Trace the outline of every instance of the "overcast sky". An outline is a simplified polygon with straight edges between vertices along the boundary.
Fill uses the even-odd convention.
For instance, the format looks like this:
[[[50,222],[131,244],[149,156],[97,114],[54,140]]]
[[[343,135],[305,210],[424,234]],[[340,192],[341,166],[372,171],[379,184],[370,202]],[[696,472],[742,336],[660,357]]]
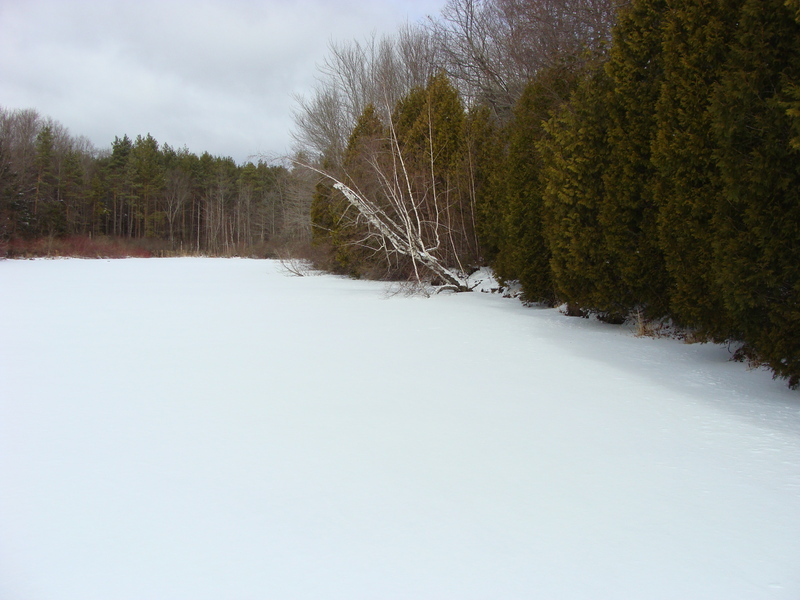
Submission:
[[[241,164],[254,154],[280,155],[291,147],[293,93],[307,94],[316,74],[315,66],[324,59],[328,42],[395,32],[402,23],[437,15],[447,0],[0,0],[0,105],[6,109],[33,108],[66,126],[72,135],[86,135],[98,148],[109,148],[114,136],[151,134],[161,143],[233,158]]]

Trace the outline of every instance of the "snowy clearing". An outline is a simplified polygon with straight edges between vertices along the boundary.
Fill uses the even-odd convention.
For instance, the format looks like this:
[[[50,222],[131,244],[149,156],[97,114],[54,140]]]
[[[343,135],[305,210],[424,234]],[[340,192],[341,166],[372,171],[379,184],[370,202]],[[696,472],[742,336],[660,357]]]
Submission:
[[[627,329],[574,318],[484,293],[386,298],[384,284],[331,277],[287,277],[273,261],[212,259],[0,261],[0,600],[447,599],[796,599],[800,597],[800,396],[764,373],[730,362],[727,348],[634,337]]]

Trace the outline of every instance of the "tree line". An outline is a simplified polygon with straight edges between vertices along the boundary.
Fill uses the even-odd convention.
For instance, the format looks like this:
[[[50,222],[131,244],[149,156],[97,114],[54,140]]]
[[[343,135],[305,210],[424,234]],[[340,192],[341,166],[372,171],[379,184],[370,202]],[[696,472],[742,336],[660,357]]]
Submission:
[[[800,13],[799,0],[563,0],[450,0],[437,20],[400,29],[395,35],[332,45],[314,94],[299,101],[295,135],[319,179],[311,207],[314,244],[324,250],[322,266],[356,276],[419,278],[424,271],[443,284],[459,288],[470,269],[487,262],[504,281],[519,280],[527,301],[567,305],[569,312],[618,322],[635,313],[651,320],[670,319],[702,340],[739,342],[738,357],[768,366],[795,387],[800,381]]]
[[[115,138],[109,149],[99,151],[85,138],[72,136],[65,127],[53,119],[40,116],[35,109],[7,110],[0,107],[0,242],[7,251],[30,240],[71,236],[111,237],[136,242],[163,252],[207,253],[217,255],[246,254],[268,254],[306,242],[310,236],[309,203],[314,183],[305,171],[259,161],[238,165],[230,158],[194,153],[157,142],[151,135]]]

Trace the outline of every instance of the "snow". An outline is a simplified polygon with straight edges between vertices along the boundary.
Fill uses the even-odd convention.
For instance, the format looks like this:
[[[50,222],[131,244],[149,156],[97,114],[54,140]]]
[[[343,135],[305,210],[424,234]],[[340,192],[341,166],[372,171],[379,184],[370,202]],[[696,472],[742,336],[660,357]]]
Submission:
[[[526,306],[496,294],[442,294],[428,299],[386,294],[386,285],[327,276],[291,278],[270,260],[173,259],[1,261],[0,279],[0,600],[443,599],[797,599],[800,595],[800,395],[767,374],[730,361],[727,348],[634,337],[629,329]]]

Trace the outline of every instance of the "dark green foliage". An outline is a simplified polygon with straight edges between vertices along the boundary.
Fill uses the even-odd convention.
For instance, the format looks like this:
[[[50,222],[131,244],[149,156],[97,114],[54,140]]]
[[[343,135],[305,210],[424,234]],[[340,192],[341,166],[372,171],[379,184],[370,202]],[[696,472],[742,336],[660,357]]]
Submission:
[[[331,209],[331,205],[332,187],[323,181],[316,185],[310,210],[313,243],[317,245],[325,245],[330,243],[331,234],[336,224],[336,219]]]
[[[786,104],[787,114],[791,117],[792,131],[793,136],[791,142],[793,148],[800,150],[800,81],[788,79],[785,82],[785,91],[788,97]],[[786,0],[786,7],[793,12],[795,20],[800,24],[800,0]]]
[[[230,254],[242,252],[265,254],[270,240],[285,234],[285,213],[294,210],[299,237],[308,236],[307,202],[298,216],[296,206],[308,201],[288,197],[290,173],[284,167],[273,167],[261,162],[238,167],[233,160],[204,154],[200,159],[185,148],[177,151],[149,136],[115,138],[109,152],[98,152],[85,140],[72,138],[64,127],[29,110],[8,112],[0,107],[0,235],[6,252],[41,253],[42,249],[55,248],[54,238],[71,238],[62,248],[78,248],[73,240],[90,237],[150,238],[143,245],[155,252],[196,251]],[[35,238],[48,238],[45,243],[37,243]],[[100,242],[97,248],[114,246]]]
[[[36,138],[36,154],[34,162],[36,173],[35,189],[33,200],[33,223],[37,234],[51,237],[67,233],[67,217],[65,192],[59,172],[65,174],[62,165],[56,165],[55,156],[56,152],[53,128],[49,123],[41,128]],[[75,179],[75,167],[74,160],[69,162],[65,156],[60,162],[65,166],[69,166],[70,175]],[[74,192],[74,186],[70,186]]]
[[[144,235],[151,238],[157,235],[157,222],[153,217],[155,196],[161,191],[164,185],[164,170],[163,159],[158,142],[148,133],[146,137],[138,136],[131,150],[129,168],[131,172],[132,193],[129,200],[130,205],[133,210],[134,219],[132,225],[134,225],[137,237]]]
[[[126,210],[128,201],[133,195],[132,173],[128,166],[133,144],[129,137],[125,135],[120,140],[117,136],[112,144],[112,152],[106,168],[107,185],[112,207],[112,222],[109,233],[118,236],[132,233],[133,223],[130,209]]]
[[[502,131],[494,119],[488,106],[481,105],[470,110],[465,120],[465,163],[462,172],[467,179],[466,188],[472,191],[475,207],[475,230],[479,241],[481,257],[485,263],[494,263],[499,252],[503,232],[501,214],[502,201],[501,197],[504,192]]]
[[[544,203],[546,219],[546,236],[551,255],[551,266],[557,295],[560,301],[609,316],[619,315],[623,310],[613,293],[618,288],[615,272],[608,253],[603,229],[600,225],[599,213],[606,200],[604,174],[608,167],[608,142],[607,138],[608,110],[607,100],[611,82],[604,70],[600,69],[588,74],[580,83],[569,102],[545,125],[548,136],[539,143],[539,150],[542,156],[545,182]]]
[[[505,167],[506,189],[500,213],[501,231],[497,256],[493,265],[498,275],[504,280],[519,280],[527,301],[550,304],[556,299],[550,264],[550,255],[543,224],[543,195],[545,183],[542,173],[542,158],[536,144],[545,136],[544,123],[568,97],[575,78],[567,69],[555,68],[543,72],[527,86],[514,110],[514,116],[507,130],[508,150]]]
[[[34,218],[39,218],[39,208],[57,200],[56,195],[57,183],[54,171],[54,137],[51,125],[45,125],[38,134],[36,140],[36,155],[35,159],[36,177],[36,185],[33,208]]]
[[[474,147],[464,142],[469,132],[460,96],[443,73],[430,78],[426,87],[413,89],[396,104],[390,119],[385,125],[371,104],[366,107],[350,135],[340,173],[331,173],[376,206],[378,213],[397,225],[400,236],[421,240],[426,250],[446,267],[461,270],[478,263],[479,249],[474,229],[475,213],[473,180],[468,170],[472,165]],[[386,277],[402,277],[411,275],[415,268],[410,258],[393,246],[383,244],[381,236],[367,226],[368,219],[354,208],[339,191],[323,184],[318,186],[312,206],[315,245],[325,247],[330,258],[328,267],[353,276]]]
[[[0,256],[3,256],[7,249],[8,242],[17,236],[27,237],[33,234],[34,217],[30,204],[25,201],[25,196],[20,187],[19,179],[14,171],[13,164],[9,156],[10,152],[8,146],[0,141]]]
[[[310,215],[312,230],[312,245],[323,249],[323,254],[326,258],[325,262],[320,261],[319,267],[338,273],[357,275],[352,271],[346,248],[342,247],[344,241],[340,239],[340,222],[346,206],[342,198],[334,195],[335,191],[326,181],[320,181],[315,188],[310,209]]]
[[[438,236],[441,241],[436,253],[446,266],[463,270],[466,266],[477,262],[479,254],[474,231],[474,207],[470,177],[466,174],[470,166],[469,154],[471,150],[466,141],[467,127],[464,107],[458,92],[443,72],[430,78],[425,88],[414,89],[398,103],[393,115],[393,120],[399,148],[412,181],[412,195],[420,205],[427,221],[438,224],[438,233],[431,228],[426,235],[431,241]]]
[[[434,171],[437,177],[446,179],[456,167],[463,142],[464,107],[457,91],[442,72],[432,77],[425,88],[416,88],[398,102],[393,115],[393,124],[404,155],[409,157],[409,162],[418,169],[426,168]]]
[[[59,180],[59,198],[64,208],[66,226],[69,234],[75,234],[86,230],[90,222],[90,218],[87,209],[89,204],[84,201],[88,198],[87,187],[85,179],[86,175],[81,160],[80,154],[74,150],[69,150],[64,154],[61,176]]]
[[[334,272],[360,278],[364,273],[388,268],[385,255],[371,250],[364,240],[369,236],[367,226],[358,217],[357,213],[340,192],[336,190],[326,181],[322,181],[316,186],[311,206],[312,235],[314,244],[325,249],[330,261],[324,266]],[[373,161],[385,150],[387,135],[374,107],[370,104],[366,106],[351,134],[344,155],[343,168],[348,185],[373,198],[381,194],[380,182],[376,177]]]
[[[101,235],[103,231],[103,226],[111,212],[105,200],[105,192],[102,180],[99,173],[95,173],[92,177],[87,193],[89,221],[88,230],[91,236]]]
[[[654,189],[659,207],[659,233],[666,266],[671,278],[670,311],[676,320],[713,338],[724,339],[728,336],[729,321],[716,280],[713,247],[716,234],[712,222],[723,201],[723,187],[714,156],[716,145],[712,130],[709,109],[711,90],[717,81],[727,58],[741,0],[673,0],[663,28],[663,81],[657,106],[656,131],[652,160],[658,171]]]
[[[647,316],[669,316],[712,339],[744,341],[740,355],[769,365],[777,375],[788,377],[792,386],[800,383],[800,90],[800,3],[794,0],[671,0],[635,0],[619,19],[606,68],[609,83],[596,75],[580,84],[570,103],[545,126],[549,136],[537,141],[544,182],[544,209],[538,217],[549,245],[556,295],[575,306],[609,315],[643,307]],[[529,195],[537,189],[529,184],[537,156],[529,154],[522,161],[510,162],[510,186],[526,167]],[[511,131],[512,144],[521,134]],[[528,239],[526,250],[538,247]]]
[[[662,83],[661,30],[667,6],[665,0],[635,0],[620,15],[614,31],[607,69],[613,85],[613,91],[609,98],[610,116],[608,134],[610,153],[605,179],[606,195],[598,216],[606,241],[607,249],[618,276],[618,287],[606,295],[627,309],[642,308],[649,316],[661,316],[667,312],[667,274],[658,238],[657,221],[658,212],[654,202],[654,180],[657,174],[651,163],[651,147],[655,134],[655,108]]]
[[[365,274],[385,274],[390,268],[386,254],[365,243],[360,243],[368,237],[368,227],[358,216],[355,209],[350,205],[339,191],[332,189],[329,197],[333,220],[330,237],[334,252],[334,265],[339,271],[358,278]],[[344,157],[344,168],[348,184],[371,197],[381,199],[381,182],[377,179],[373,161],[386,151],[387,135],[384,125],[372,104],[366,106],[349,138]]]
[[[791,144],[792,118],[786,111],[792,89],[800,79],[800,26],[783,0],[745,0],[739,15],[738,26],[726,66],[715,89],[711,110],[718,147],[716,153],[725,197],[714,217],[715,276],[726,308],[730,313],[733,333],[747,344],[747,351],[769,364],[778,375],[790,377],[792,385],[800,379],[800,154]]]

